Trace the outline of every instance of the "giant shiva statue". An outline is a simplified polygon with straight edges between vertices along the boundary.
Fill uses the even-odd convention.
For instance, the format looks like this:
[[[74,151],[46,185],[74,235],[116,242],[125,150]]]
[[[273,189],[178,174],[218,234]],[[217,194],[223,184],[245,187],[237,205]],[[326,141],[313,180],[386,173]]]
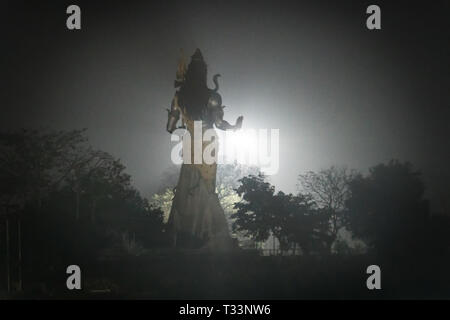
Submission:
[[[168,229],[172,237],[174,246],[192,248],[205,248],[214,250],[231,249],[233,245],[225,215],[215,191],[215,183],[217,167],[217,163],[207,164],[202,159],[202,163],[183,163],[172,203],[168,224]],[[242,127],[243,116],[238,118],[234,126],[223,119],[224,114],[221,95],[217,92],[219,88],[217,79],[220,75],[216,74],[213,79],[216,88],[210,89],[207,85],[207,66],[199,49],[192,55],[188,68],[182,58],[179,63],[175,83],[176,92],[168,114],[167,130],[170,134],[177,128],[177,124],[181,117],[182,128],[186,128],[190,135],[190,140],[203,139],[194,135],[194,121],[201,121],[202,130],[210,129],[214,127],[223,130],[236,130]],[[202,140],[203,149],[208,145]],[[191,150],[183,150],[183,152],[193,152],[192,147]],[[194,141],[189,145],[194,146]]]

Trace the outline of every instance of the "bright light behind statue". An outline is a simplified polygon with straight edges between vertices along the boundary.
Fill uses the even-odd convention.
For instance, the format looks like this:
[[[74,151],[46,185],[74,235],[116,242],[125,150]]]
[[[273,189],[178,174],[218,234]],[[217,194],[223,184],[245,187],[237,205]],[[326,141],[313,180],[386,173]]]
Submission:
[[[218,132],[219,140],[219,158],[223,157],[224,161],[229,162],[236,162],[240,164],[254,165],[258,165],[258,142],[256,130],[237,130],[239,131]]]
[[[226,131],[212,129],[202,130],[202,121],[194,121],[194,137],[201,137],[192,139],[190,133],[184,129],[180,129],[174,130],[171,136],[171,141],[178,143],[172,147],[171,157],[172,162],[177,165],[184,163],[187,164],[199,164],[203,163],[210,164],[214,163],[221,164],[227,164],[236,163],[240,164],[260,167],[261,171],[268,175],[272,175],[277,173],[279,168],[279,129],[242,129],[235,131],[230,130]],[[191,152],[181,152],[184,150],[191,150]]]

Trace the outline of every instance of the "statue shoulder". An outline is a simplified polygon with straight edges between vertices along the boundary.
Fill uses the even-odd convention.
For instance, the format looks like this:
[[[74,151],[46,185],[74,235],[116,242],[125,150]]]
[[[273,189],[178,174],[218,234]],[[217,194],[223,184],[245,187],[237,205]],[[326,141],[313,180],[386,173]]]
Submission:
[[[210,89],[209,91],[208,108],[217,108],[222,106],[222,100],[221,95],[217,92],[213,90]]]

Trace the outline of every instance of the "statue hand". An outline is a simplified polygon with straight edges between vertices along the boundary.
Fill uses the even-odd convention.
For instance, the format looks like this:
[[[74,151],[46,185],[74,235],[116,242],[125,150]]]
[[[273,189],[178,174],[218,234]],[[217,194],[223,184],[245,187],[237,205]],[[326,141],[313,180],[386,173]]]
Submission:
[[[236,123],[234,127],[234,130],[238,130],[241,129],[243,120],[243,116],[241,116],[237,118]]]

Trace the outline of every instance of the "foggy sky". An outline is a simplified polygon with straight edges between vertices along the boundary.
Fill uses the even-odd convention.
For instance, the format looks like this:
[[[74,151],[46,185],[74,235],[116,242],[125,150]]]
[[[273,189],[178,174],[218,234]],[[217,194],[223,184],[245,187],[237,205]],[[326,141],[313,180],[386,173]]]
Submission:
[[[382,12],[382,30],[370,31],[365,28],[367,1],[302,2],[298,1],[209,1],[162,1],[49,1],[7,2],[1,22],[2,48],[2,107],[0,124],[4,130],[25,127],[45,127],[63,129],[88,128],[88,137],[93,145],[122,159],[136,186],[147,196],[158,186],[162,172],[170,165],[170,136],[165,130],[167,111],[174,93],[173,83],[180,47],[189,57],[197,47],[201,49],[209,68],[209,82],[213,73],[221,73],[220,90],[226,110],[225,118],[233,123],[238,115],[244,115],[244,128],[280,128],[280,171],[270,179],[278,188],[288,192],[295,191],[296,175],[306,170],[316,170],[333,165],[342,165],[361,170],[393,158],[410,161],[425,173],[430,188],[434,193],[448,196],[450,172],[448,143],[450,118],[449,77],[450,31],[448,15],[450,8],[447,0],[412,4],[405,1],[388,2],[376,1]],[[66,6],[77,3],[82,9],[82,31],[66,30]]]

